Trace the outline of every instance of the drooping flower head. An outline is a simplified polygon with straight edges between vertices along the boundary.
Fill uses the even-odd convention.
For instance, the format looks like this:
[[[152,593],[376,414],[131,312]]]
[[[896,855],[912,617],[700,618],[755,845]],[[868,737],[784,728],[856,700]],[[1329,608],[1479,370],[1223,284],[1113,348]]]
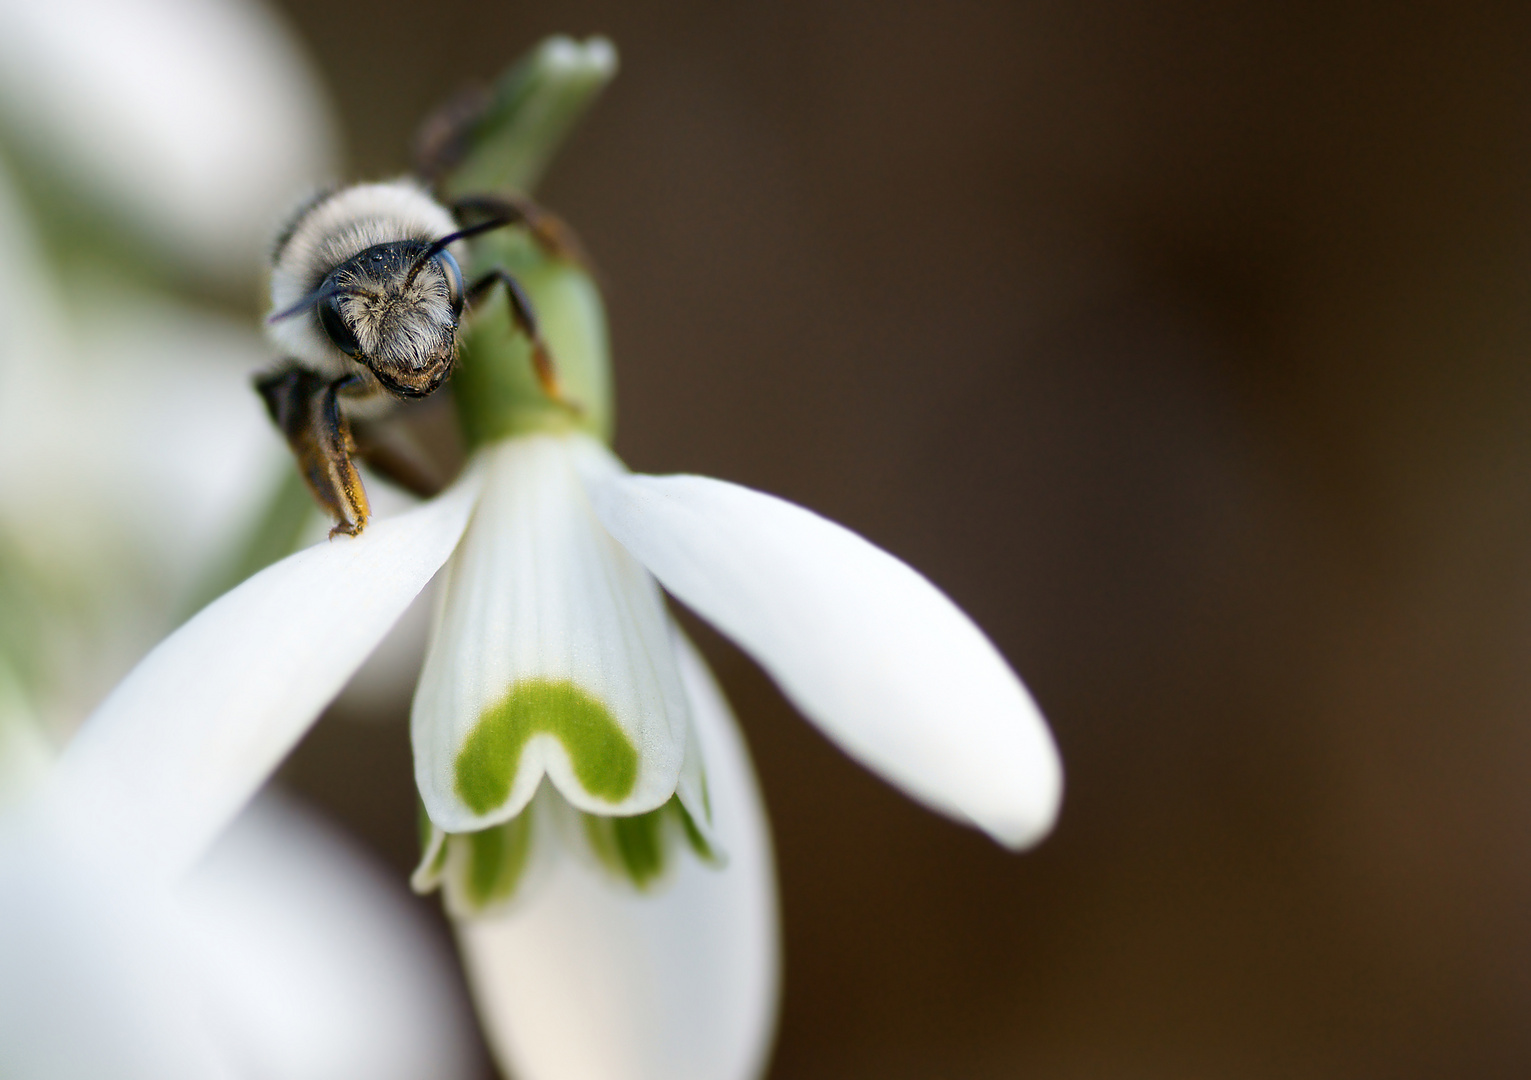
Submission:
[[[1025,688],[991,643],[936,587],[900,561],[807,509],[717,479],[632,475],[610,450],[612,404],[608,341],[599,292],[584,265],[518,229],[473,238],[463,269],[470,281],[491,270],[513,276],[529,298],[559,378],[555,396],[505,304],[483,304],[467,316],[453,395],[471,455],[459,480],[429,504],[278,562],[208,607],[148,658],[105,703],[67,754],[59,773],[90,798],[67,813],[108,816],[108,828],[158,835],[156,858],[169,868],[188,865],[254,790],[437,570],[441,570],[431,640],[412,709],[412,733],[426,844],[416,886],[445,888],[492,1041],[513,1073],[533,1080],[578,1078],[744,1080],[762,1067],[774,1011],[778,935],[766,821],[737,729],[715,684],[669,614],[661,587],[753,655],[800,711],[855,758],[925,804],[1019,849],[1051,827],[1062,788],[1053,741]],[[436,182],[443,193],[528,186],[572,117],[615,68],[609,45],[555,40],[506,78],[463,135],[464,155]]]

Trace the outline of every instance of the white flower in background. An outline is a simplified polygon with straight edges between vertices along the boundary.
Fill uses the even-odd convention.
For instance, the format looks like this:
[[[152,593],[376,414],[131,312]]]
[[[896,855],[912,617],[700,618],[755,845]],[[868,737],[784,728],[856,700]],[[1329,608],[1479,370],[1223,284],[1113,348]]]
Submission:
[[[12,1080],[398,1077],[466,1077],[474,1065],[451,970],[406,896],[310,814],[270,797],[251,807],[197,866],[175,876],[153,874],[154,836],[124,831],[100,845],[94,822],[43,819],[27,792],[42,788],[68,804],[68,784],[52,780],[53,744],[166,626],[222,542],[243,524],[250,487],[231,484],[280,452],[248,392],[247,374],[266,354],[248,326],[174,299],[154,283],[153,264],[239,281],[254,263],[250,249],[296,184],[328,171],[328,131],[309,76],[262,9],[246,3],[149,3],[0,4],[0,457],[9,464],[0,475],[0,1075]],[[98,227],[131,236],[136,254],[87,252]],[[37,219],[93,228],[42,239]]]
[[[263,4],[243,0],[5,0],[0,3],[0,125],[12,155],[25,158],[38,179],[102,210],[89,222],[122,229],[143,247],[226,281],[245,282],[259,264],[274,220],[295,196],[334,171],[335,130],[317,80],[284,27]]]
[[[0,445],[0,577],[22,575],[48,600],[26,633],[46,647],[22,675],[45,690],[38,699],[50,731],[66,733],[139,656],[172,625],[246,532],[259,500],[285,467],[279,446],[248,390],[248,373],[269,358],[265,344],[244,320],[173,295],[165,281],[192,278],[238,287],[252,277],[272,221],[297,191],[334,171],[332,124],[314,78],[265,7],[244,1],[66,0],[60,3],[0,3]]]
[[[90,831],[40,825],[20,797],[25,786],[46,782],[49,752],[12,687],[0,686],[0,917],[0,1074],[11,1080],[207,1080],[214,1077],[319,1080],[356,1075],[389,1080],[472,1075],[471,1037],[448,964],[408,897],[315,817],[271,795],[251,805],[192,872],[179,879],[157,878],[139,848],[103,848]]]

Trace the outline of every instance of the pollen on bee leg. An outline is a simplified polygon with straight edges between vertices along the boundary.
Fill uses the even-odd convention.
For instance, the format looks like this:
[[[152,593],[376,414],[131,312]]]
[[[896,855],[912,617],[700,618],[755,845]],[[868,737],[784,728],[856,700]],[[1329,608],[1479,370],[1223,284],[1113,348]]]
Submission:
[[[532,360],[534,372],[542,389],[551,400],[577,418],[583,415],[586,410],[580,403],[566,396],[552,356],[539,338],[533,341]]]
[[[339,407],[338,392],[346,380],[330,380],[294,364],[256,379],[256,387],[264,399],[271,416],[286,438],[306,483],[323,509],[337,522],[330,534],[358,535],[364,528],[370,512],[366,493],[351,456],[354,446],[347,422]]]

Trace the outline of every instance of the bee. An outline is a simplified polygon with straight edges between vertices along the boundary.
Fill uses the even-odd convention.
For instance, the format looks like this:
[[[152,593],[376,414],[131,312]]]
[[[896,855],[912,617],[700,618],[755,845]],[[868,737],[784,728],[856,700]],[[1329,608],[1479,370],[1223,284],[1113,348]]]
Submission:
[[[471,197],[446,206],[413,180],[360,184],[319,194],[302,206],[280,232],[273,249],[268,337],[285,359],[254,381],[276,425],[282,431],[317,502],[336,522],[330,535],[362,533],[369,515],[368,500],[352,456],[359,454],[352,423],[378,420],[400,402],[430,396],[450,377],[458,358],[458,327],[466,310],[499,286],[503,287],[515,327],[531,341],[532,362],[543,391],[566,406],[532,305],[513,275],[494,268],[470,283],[464,281],[465,240],[489,230],[524,225],[547,252],[578,259],[577,245],[563,223],[528,200],[497,196]],[[359,456],[408,488],[421,489],[402,463],[363,447]]]

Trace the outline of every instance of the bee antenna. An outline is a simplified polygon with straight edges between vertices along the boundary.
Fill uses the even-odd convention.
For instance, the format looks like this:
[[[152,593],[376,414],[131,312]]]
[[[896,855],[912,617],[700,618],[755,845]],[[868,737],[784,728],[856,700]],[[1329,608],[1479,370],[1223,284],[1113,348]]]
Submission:
[[[336,283],[319,287],[289,307],[268,317],[267,324],[274,324],[301,313],[306,310],[336,296],[345,295],[375,295],[368,290],[362,289],[354,285]]]
[[[511,224],[516,219],[502,215],[456,231],[433,242],[413,263],[405,281],[403,287],[408,288],[413,282],[420,271],[438,254],[454,242],[464,239]]]

